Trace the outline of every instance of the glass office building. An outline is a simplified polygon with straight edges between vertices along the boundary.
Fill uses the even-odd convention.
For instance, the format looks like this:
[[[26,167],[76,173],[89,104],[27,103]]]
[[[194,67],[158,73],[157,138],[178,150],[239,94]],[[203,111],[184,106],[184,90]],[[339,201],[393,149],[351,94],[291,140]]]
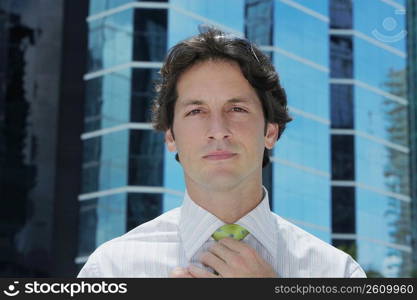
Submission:
[[[375,275],[393,277],[411,275],[411,241],[409,168],[408,111],[408,102],[406,92],[406,56],[405,7],[402,1],[354,1],[332,0],[330,4],[330,85],[332,164],[332,234],[333,244],[340,245],[352,251],[364,268]]]
[[[152,130],[150,122],[150,103],[154,95],[153,84],[167,50],[178,42],[197,33],[199,24],[210,24],[238,36],[245,36],[256,43],[271,59],[276,67],[288,97],[290,113],[293,119],[271,153],[271,164],[264,172],[264,183],[269,190],[272,210],[328,243],[332,243],[355,256],[365,269],[374,271],[383,276],[404,276],[411,257],[410,236],[410,198],[408,169],[407,112],[404,77],[406,54],[404,38],[391,44],[380,40],[372,34],[390,16],[389,26],[404,27],[404,15],[394,13],[404,6],[401,1],[364,1],[254,0],[180,0],[162,1],[90,0],[88,68],[84,78],[86,83],[84,148],[82,190],[80,197],[80,241],[77,262],[81,265],[97,246],[168,210],[181,205],[185,185],[181,166],[164,146],[163,135]]]
[[[149,109],[153,94],[153,84],[167,49],[167,2],[155,3],[120,1],[99,1],[90,1],[90,10],[88,19],[89,29],[89,37],[87,73],[84,77],[86,83],[85,116],[84,122],[85,132],[81,137],[84,145],[82,173],[82,193],[79,198],[80,202],[80,234],[79,257],[87,255],[100,244],[131,229],[161,213],[164,194],[166,190],[163,186],[163,163],[164,147],[162,134],[151,131]]]
[[[407,67],[408,65],[407,72],[408,76],[407,85],[409,104],[410,110],[409,109],[410,133],[410,154],[411,152],[410,161],[411,186],[412,206],[412,238],[414,277],[417,277],[417,79],[416,81],[417,75],[417,1],[407,1]]]

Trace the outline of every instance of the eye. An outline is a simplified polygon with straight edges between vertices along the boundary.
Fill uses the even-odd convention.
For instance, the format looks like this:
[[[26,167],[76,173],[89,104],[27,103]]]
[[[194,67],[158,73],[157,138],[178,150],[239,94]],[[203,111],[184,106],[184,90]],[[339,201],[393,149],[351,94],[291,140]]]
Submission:
[[[193,109],[193,110],[187,113],[186,116],[192,115],[190,116],[195,115],[201,112],[201,110],[199,109]]]
[[[239,107],[233,107],[232,110],[236,112],[248,112],[244,109]]]

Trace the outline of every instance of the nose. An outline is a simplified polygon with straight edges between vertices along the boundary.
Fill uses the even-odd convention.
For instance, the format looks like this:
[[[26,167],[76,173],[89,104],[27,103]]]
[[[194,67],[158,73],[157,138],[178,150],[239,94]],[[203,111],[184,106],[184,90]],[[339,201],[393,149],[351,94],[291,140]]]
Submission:
[[[231,134],[228,124],[227,119],[222,113],[218,113],[220,114],[212,114],[212,115],[209,120],[209,123],[208,138],[212,140],[221,140],[230,138]]]

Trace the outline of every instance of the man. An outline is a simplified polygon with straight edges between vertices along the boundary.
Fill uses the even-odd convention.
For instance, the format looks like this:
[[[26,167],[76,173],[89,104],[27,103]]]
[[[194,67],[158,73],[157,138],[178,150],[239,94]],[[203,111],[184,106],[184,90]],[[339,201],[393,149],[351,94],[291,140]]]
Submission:
[[[183,167],[186,187],[183,205],[137,227],[124,235],[103,244],[91,255],[78,277],[208,277],[212,278],[227,277],[365,277],[363,270],[350,256],[306,232],[270,211],[268,193],[262,185],[262,169],[269,161],[269,153],[291,119],[288,115],[286,97],[273,66],[262,52],[246,40],[229,36],[218,30],[208,30],[178,44],[171,49],[161,70],[162,79],[157,88],[158,93],[154,103],[153,112],[155,129],[165,131],[165,141],[170,152],[177,152],[176,158]]]

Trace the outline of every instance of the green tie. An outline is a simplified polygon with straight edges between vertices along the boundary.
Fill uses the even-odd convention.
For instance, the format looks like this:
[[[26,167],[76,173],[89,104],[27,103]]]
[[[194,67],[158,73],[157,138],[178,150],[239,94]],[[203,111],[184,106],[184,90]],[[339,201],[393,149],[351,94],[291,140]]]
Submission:
[[[249,233],[250,232],[243,227],[237,224],[227,224],[217,229],[212,235],[213,238],[217,241],[226,237],[230,237],[240,241],[241,240],[245,238]]]

